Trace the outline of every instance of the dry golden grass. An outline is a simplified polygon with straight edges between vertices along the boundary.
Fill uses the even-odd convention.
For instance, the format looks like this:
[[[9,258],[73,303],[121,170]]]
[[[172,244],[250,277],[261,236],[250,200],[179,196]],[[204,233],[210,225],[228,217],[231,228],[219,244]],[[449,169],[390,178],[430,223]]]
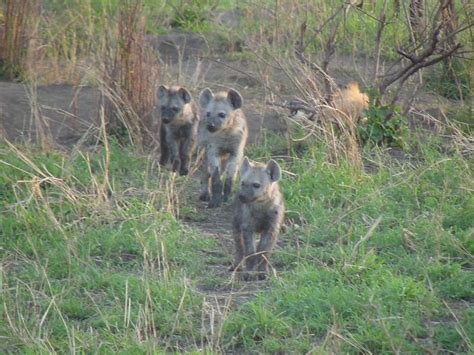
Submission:
[[[0,63],[3,68],[3,75],[9,79],[13,79],[25,73],[34,59],[34,52],[32,49],[37,38],[40,12],[40,0],[6,0],[3,17],[3,31],[0,31]]]
[[[145,41],[145,18],[143,14],[143,2],[135,1],[121,7],[116,26],[113,31],[116,40],[108,44],[107,51],[111,56],[100,58],[103,70],[103,91],[105,102],[105,115],[107,122],[107,129],[114,133],[125,128],[132,142],[142,151],[153,142],[153,135],[149,133],[156,130],[153,120],[153,111],[155,103],[159,69],[158,63],[151,49]]]

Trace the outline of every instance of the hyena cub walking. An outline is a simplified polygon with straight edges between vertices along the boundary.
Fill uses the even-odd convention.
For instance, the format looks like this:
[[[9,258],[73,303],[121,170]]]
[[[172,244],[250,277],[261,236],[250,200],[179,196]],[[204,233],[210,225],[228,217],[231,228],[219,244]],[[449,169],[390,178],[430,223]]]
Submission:
[[[158,90],[158,95],[161,108],[161,116],[160,139],[161,153],[160,164],[165,165],[171,160],[173,171],[179,171],[179,175],[187,175],[189,171],[189,166],[197,138],[199,118],[191,95],[187,89],[179,86],[175,86],[169,87],[161,85]]]
[[[241,109],[243,102],[242,96],[235,89],[230,89],[226,92],[219,92],[214,95],[210,89],[206,88],[200,93],[200,104],[205,115],[205,120],[202,124],[200,135],[201,145],[205,148],[206,159],[205,170],[202,175],[200,199],[204,201],[209,201],[209,208],[217,207],[222,204],[222,200],[226,201],[231,193],[232,189],[232,184],[241,161],[248,134],[247,122],[244,114]],[[222,184],[221,177],[226,171],[226,176],[224,184]],[[211,180],[211,188],[209,191],[209,180]]]
[[[284,216],[284,201],[278,185],[281,175],[281,169],[276,161],[270,160],[266,165],[259,163],[251,163],[245,156],[241,168],[240,187],[233,223],[233,233],[236,251],[233,269],[237,268],[245,257],[245,267],[247,272],[258,271],[258,278],[264,278],[268,272],[270,255],[277,239]],[[260,233],[261,237],[257,248],[254,233]]]

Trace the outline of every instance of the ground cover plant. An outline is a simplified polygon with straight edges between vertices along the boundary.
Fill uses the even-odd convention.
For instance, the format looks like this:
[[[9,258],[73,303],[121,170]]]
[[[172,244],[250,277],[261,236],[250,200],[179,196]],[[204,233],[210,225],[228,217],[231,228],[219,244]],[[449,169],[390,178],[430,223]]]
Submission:
[[[22,2],[3,0],[0,15],[0,65],[4,81],[0,83],[0,352],[32,353],[167,353],[171,352],[246,353],[472,353],[474,333],[474,185],[471,93],[468,68],[472,60],[470,5],[462,1],[267,1],[63,1],[47,0],[31,2],[33,13]],[[198,163],[191,164],[189,176],[180,176],[159,165],[156,88],[174,83],[186,86],[195,97],[203,87],[236,88],[243,95],[250,136],[246,156],[260,162],[276,159],[283,169],[281,185],[287,208],[283,230],[271,259],[272,273],[265,281],[245,281],[229,269],[233,259],[232,203],[210,210],[199,200]],[[331,120],[322,115],[338,87],[355,80],[370,97],[370,107],[363,117]],[[397,88],[381,92],[376,85],[398,70],[412,68],[428,49],[438,25],[440,42],[416,73],[397,82]],[[431,66],[422,66],[432,59],[440,59]]]

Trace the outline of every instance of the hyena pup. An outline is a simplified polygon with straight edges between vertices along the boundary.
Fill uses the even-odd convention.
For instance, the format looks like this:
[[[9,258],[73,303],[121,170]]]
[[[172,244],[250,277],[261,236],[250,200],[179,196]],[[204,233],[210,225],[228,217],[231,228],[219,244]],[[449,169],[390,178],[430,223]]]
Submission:
[[[215,94],[207,87],[200,93],[200,103],[205,119],[201,122],[200,141],[205,150],[205,157],[206,161],[202,177],[201,186],[200,200],[209,201],[209,208],[221,206],[222,201],[226,201],[231,193],[233,181],[242,159],[248,133],[246,118],[242,110],[243,99],[239,92],[233,89]],[[226,173],[224,185],[220,177]],[[209,191],[209,180],[211,180],[211,188]]]
[[[165,165],[171,161],[173,171],[179,171],[179,175],[187,175],[189,171],[189,166],[197,138],[199,117],[190,93],[187,89],[179,86],[173,86],[169,87],[162,85],[158,88],[158,93],[161,109],[161,116],[160,139],[161,153],[160,164]]]
[[[235,244],[235,260],[232,269],[238,268],[244,260],[246,272],[258,271],[258,278],[265,278],[269,268],[269,258],[277,239],[284,216],[284,201],[278,185],[281,175],[281,169],[276,161],[270,160],[267,164],[251,163],[245,156],[241,169],[240,186],[233,222],[233,233]],[[255,236],[256,232],[261,235],[258,246],[256,246]],[[251,275],[246,273],[247,278]]]

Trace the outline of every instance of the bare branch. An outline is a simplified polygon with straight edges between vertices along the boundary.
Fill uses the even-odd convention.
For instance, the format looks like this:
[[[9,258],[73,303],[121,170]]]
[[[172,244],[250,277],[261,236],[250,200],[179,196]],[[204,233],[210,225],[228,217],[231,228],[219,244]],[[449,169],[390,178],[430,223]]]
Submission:
[[[438,9],[433,25],[429,43],[424,50],[419,55],[409,54],[399,49],[397,52],[411,61],[398,71],[388,75],[386,77],[379,86],[380,93],[383,94],[388,87],[396,82],[404,83],[407,78],[415,73],[422,68],[435,64],[441,60],[450,56],[461,47],[459,43],[453,47],[443,50],[440,56],[432,60],[428,59],[436,53],[440,46],[440,42],[444,44],[445,38],[441,42],[441,32],[446,22],[441,21],[437,21],[445,3],[442,3]]]
[[[383,32],[386,25],[386,13],[387,4],[388,0],[384,0],[384,4],[379,16],[379,20],[376,38],[376,63],[374,69],[373,77],[373,81],[377,80],[379,69],[380,64],[381,48],[381,41]]]
[[[306,58],[303,53],[296,48],[295,51],[295,55],[298,60],[305,65],[315,72],[321,75],[325,84],[326,96],[325,100],[328,104],[330,102],[333,95],[333,87],[335,87],[333,80],[327,73],[327,68],[331,57],[334,52],[333,44],[328,43],[333,41],[329,38],[327,45],[325,55],[322,66],[320,66]],[[334,37],[336,32],[333,29]]]
[[[413,63],[416,63],[416,58],[413,56],[407,53],[406,53],[400,49],[397,49],[396,52],[404,57],[408,59]]]

